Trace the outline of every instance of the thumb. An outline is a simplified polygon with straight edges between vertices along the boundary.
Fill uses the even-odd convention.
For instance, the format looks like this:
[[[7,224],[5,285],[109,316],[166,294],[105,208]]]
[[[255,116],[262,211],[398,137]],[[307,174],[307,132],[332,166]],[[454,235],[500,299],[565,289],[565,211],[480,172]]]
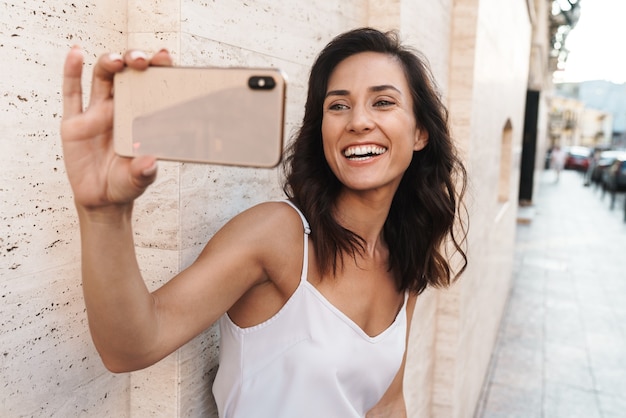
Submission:
[[[130,166],[130,172],[133,180],[136,186],[143,189],[147,187],[154,182],[157,176],[158,167],[156,158],[149,156],[141,156],[132,159]]]

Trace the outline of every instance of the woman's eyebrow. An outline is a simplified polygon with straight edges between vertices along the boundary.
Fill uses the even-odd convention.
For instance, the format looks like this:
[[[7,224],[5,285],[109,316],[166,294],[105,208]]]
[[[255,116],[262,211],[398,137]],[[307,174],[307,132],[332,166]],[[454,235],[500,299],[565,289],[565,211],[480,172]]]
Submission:
[[[347,90],[331,90],[333,91],[328,91],[325,96],[325,97],[334,96],[345,96],[349,95],[349,91]]]
[[[401,93],[399,89],[392,85],[380,85],[369,87],[368,90],[372,92],[378,92],[388,90],[393,90],[399,93]],[[325,97],[334,96],[347,96],[351,93],[347,90],[343,90],[331,90],[326,93]]]
[[[399,93],[401,93],[399,89],[392,85],[377,85],[379,86],[374,86],[369,88],[370,91],[374,92],[378,92],[386,90],[393,90]]]

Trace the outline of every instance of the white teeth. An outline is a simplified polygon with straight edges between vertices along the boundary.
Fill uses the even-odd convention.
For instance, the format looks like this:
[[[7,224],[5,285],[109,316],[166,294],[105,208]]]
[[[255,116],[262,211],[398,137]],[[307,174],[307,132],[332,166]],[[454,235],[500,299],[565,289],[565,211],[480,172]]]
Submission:
[[[384,147],[371,145],[367,145],[365,146],[355,146],[347,148],[344,152],[344,156],[350,158],[361,158],[376,155],[380,155],[386,152],[388,150]]]

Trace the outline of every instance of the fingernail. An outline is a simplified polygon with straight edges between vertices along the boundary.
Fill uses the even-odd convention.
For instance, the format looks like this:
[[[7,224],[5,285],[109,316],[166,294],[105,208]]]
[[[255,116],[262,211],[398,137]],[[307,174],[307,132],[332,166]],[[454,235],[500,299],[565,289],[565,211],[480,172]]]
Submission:
[[[75,44],[71,46],[71,50],[76,51],[82,53],[82,49],[80,45],[76,44]]]
[[[109,60],[113,61],[114,62],[120,62],[124,59],[123,58],[120,54],[116,53],[110,53],[108,56]]]
[[[143,60],[147,60],[148,58],[147,54],[145,52],[138,50],[134,50],[130,52],[130,58],[133,60],[141,59]]]
[[[142,171],[142,175],[146,177],[150,177],[156,173],[158,166],[156,160],[151,166],[147,168]]]

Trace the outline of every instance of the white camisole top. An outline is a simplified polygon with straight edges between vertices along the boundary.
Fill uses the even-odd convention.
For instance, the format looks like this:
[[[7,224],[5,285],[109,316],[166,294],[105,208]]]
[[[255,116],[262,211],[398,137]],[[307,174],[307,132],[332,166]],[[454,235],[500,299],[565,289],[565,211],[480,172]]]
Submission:
[[[307,279],[309,225],[302,213],[294,205],[287,201],[299,213],[304,225],[304,251],[301,278],[297,289],[277,314],[261,324],[241,329],[225,314],[218,320],[221,337],[218,374],[212,386],[220,418],[362,418],[381,398],[399,370],[405,349],[407,327],[406,300],[392,324],[378,336],[370,337],[352,320],[328,301]]]

